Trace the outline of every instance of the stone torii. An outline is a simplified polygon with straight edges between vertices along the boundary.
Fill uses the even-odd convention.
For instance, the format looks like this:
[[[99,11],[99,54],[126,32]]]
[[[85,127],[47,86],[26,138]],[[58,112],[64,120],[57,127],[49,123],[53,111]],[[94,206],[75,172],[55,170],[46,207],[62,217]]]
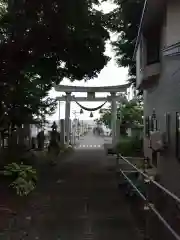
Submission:
[[[126,84],[122,85],[112,86],[90,87],[76,86],[58,85],[54,86],[55,91],[59,92],[63,92],[67,94],[56,98],[59,102],[64,101],[66,102],[65,113],[65,125],[61,119],[62,131],[65,126],[65,131],[67,138],[67,143],[69,143],[70,135],[70,101],[81,102],[89,101],[104,102],[102,101],[107,102],[105,101],[111,102],[111,117],[112,139],[112,143],[113,147],[116,144],[118,136],[117,125],[117,101],[124,101],[124,97],[121,95],[117,95],[117,93],[126,93],[128,88],[130,87],[130,84]],[[79,93],[83,92],[87,93],[87,97],[75,97],[75,96],[71,94],[76,92],[80,92]],[[105,97],[96,97],[95,94],[99,92],[106,92],[110,93],[110,95]]]

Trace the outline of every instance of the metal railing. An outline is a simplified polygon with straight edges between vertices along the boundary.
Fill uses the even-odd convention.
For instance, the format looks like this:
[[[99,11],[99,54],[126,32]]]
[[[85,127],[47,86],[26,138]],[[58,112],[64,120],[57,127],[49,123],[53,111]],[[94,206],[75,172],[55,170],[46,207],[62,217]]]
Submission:
[[[119,170],[122,175],[126,181],[130,184],[140,197],[145,203],[148,208],[157,216],[160,221],[176,240],[180,240],[180,236],[178,234],[170,225],[160,213],[154,206],[155,205],[148,200],[148,199],[133,182],[127,175],[126,173],[130,172],[132,171],[123,171],[123,170],[119,168]],[[119,154],[116,158],[121,159],[130,166],[131,166],[134,171],[139,173],[140,174],[149,182],[150,182],[169,196],[173,199],[178,203],[180,204],[180,198],[171,192],[149,176],[146,173],[139,169],[126,158],[120,155]],[[119,167],[119,164],[118,165]]]

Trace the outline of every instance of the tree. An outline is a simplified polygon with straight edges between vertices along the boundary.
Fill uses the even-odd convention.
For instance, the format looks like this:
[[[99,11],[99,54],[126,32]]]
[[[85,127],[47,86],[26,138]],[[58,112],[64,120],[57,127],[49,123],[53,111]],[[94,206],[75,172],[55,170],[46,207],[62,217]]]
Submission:
[[[121,120],[121,132],[123,132],[125,134],[127,130],[127,128],[132,128],[130,127],[138,126],[143,124],[143,117],[142,119],[143,113],[143,109],[142,104],[135,100],[131,100],[126,104],[121,105],[118,112],[118,118],[122,119]]]
[[[100,117],[98,122],[100,122],[106,126],[107,128],[111,129],[111,109],[109,106],[109,108],[103,111],[104,112],[100,114]]]
[[[141,102],[134,99],[130,101],[119,105],[117,109],[117,119],[118,117],[121,121],[121,133],[124,134],[125,134],[128,127],[131,127],[141,125],[143,122],[143,117],[142,119],[143,113],[143,107]],[[110,107],[100,115],[100,117],[99,121],[100,121],[107,127],[111,129],[111,109]]]
[[[46,113],[52,113],[55,108],[55,103],[53,99],[47,98],[49,90],[52,88],[53,84],[58,84],[65,77],[71,80],[87,80],[96,76],[106,64],[109,58],[104,55],[105,47],[105,41],[109,38],[109,34],[104,25],[103,14],[99,11],[93,8],[93,4],[98,4],[98,0],[78,0],[74,1],[68,0],[51,0],[47,1],[41,0],[31,0],[8,1],[4,0],[3,5],[5,10],[1,18],[0,23],[1,40],[0,47],[0,77],[1,81],[0,90],[0,118],[8,117],[10,121],[14,121],[15,123],[22,122],[27,120],[27,116],[31,118],[42,116]]]
[[[106,16],[106,23],[108,23],[108,27],[111,31],[115,32],[119,35],[118,36],[117,40],[112,42],[112,45],[115,51],[116,55],[117,64],[121,67],[128,67],[129,69],[129,81],[135,84],[136,78],[136,67],[135,62],[133,59],[133,54],[134,50],[141,16],[144,3],[144,0],[114,0],[114,3],[118,5],[117,6],[113,11]]]

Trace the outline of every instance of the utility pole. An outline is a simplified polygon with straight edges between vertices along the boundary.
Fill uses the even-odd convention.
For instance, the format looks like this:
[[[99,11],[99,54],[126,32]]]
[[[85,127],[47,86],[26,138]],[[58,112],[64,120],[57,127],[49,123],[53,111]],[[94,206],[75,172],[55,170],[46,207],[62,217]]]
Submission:
[[[61,102],[59,100],[59,129],[61,132],[61,128],[60,123],[61,125],[60,121],[61,123],[60,119],[61,121],[60,114],[60,106]]]
[[[82,119],[81,126],[81,132],[84,133],[84,124]]]
[[[77,115],[78,113],[80,115],[82,113],[75,110],[73,111],[72,112],[74,116],[74,120],[73,118],[74,125],[73,123],[74,127],[73,127],[74,141],[74,145],[76,142],[76,133],[78,129],[79,118],[78,120]]]

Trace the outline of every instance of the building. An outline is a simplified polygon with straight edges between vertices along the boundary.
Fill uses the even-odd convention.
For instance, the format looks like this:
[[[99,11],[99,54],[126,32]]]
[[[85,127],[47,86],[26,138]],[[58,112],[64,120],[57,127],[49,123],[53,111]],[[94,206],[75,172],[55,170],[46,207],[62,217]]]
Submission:
[[[145,2],[135,48],[134,55],[134,59],[136,56],[136,65],[137,79],[136,81],[137,89],[143,91],[144,103],[144,154],[154,168],[158,176],[157,180],[170,191],[180,197],[180,112],[180,0],[146,0]],[[179,203],[159,189],[157,191],[153,190],[152,196],[156,198],[155,206],[160,206],[161,213],[172,227],[180,236],[179,221]],[[167,229],[154,220],[152,220],[150,226],[154,224],[153,228],[157,230],[151,231],[161,233],[161,236],[153,239],[180,239],[169,237]],[[164,234],[162,238],[162,233]]]
[[[137,79],[136,85],[138,90],[143,90],[145,110],[144,111],[145,126],[144,149],[145,157],[148,157],[155,168],[157,168],[157,172],[162,183],[164,185],[173,192],[180,196],[180,189],[179,185],[180,177],[180,134],[179,130],[180,126],[180,119],[179,115],[180,111],[180,0],[146,0],[144,7],[139,30],[134,55],[136,57]]]

